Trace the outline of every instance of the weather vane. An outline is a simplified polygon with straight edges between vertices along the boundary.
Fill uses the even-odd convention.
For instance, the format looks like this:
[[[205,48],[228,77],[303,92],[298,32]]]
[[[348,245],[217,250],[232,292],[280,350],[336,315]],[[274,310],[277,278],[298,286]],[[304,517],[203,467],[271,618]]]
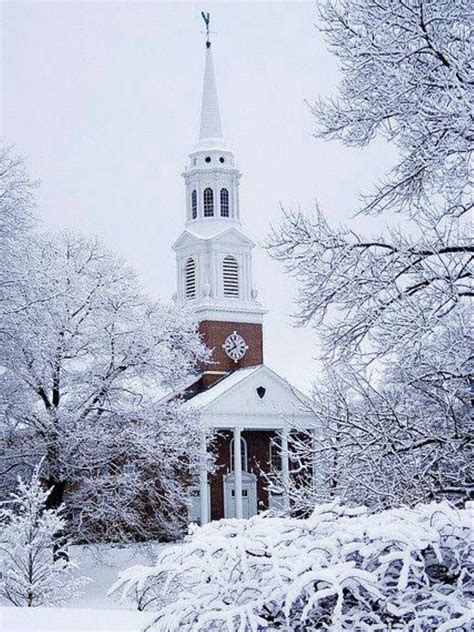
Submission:
[[[206,26],[206,47],[209,48],[211,44],[210,41],[210,29],[209,31],[210,15],[209,13],[210,12],[206,13],[202,11],[201,14]]]

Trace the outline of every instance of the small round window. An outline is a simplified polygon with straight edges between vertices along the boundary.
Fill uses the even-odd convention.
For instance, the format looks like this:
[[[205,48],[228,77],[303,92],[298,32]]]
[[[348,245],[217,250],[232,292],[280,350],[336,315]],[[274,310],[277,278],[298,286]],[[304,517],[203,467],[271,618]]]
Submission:
[[[222,162],[222,165],[225,161],[224,157],[220,157],[219,160],[221,164]]]
[[[210,163],[211,161],[211,157],[207,156],[205,159],[205,161],[206,163]]]

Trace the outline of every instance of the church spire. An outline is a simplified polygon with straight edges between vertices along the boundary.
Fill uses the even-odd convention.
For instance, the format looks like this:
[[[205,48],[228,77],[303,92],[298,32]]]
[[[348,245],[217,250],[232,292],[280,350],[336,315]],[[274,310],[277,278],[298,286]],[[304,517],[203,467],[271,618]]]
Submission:
[[[204,79],[202,101],[200,126],[199,135],[199,142],[208,141],[223,140],[222,128],[220,114],[213,62],[210,38],[209,37],[209,13],[201,12],[206,25],[206,53]]]

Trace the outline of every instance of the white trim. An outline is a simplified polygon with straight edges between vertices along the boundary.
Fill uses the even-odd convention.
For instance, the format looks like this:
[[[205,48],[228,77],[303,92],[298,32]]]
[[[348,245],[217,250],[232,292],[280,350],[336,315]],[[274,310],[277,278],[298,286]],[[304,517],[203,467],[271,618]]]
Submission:
[[[202,525],[201,516],[201,503],[200,498],[201,494],[200,485],[196,485],[188,487],[188,496],[192,496],[191,495],[193,491],[198,491],[199,505],[197,502],[195,508],[198,516],[193,516],[193,500],[191,499],[189,500],[188,511],[188,522],[194,522],[198,521]],[[210,483],[208,483],[208,491],[207,495],[208,501],[208,506],[207,515],[210,516],[211,514],[210,488]]]
[[[200,494],[200,509],[201,525],[206,524],[210,518],[210,500],[207,466],[207,442],[205,433],[202,433],[201,437],[200,450],[199,482]]]
[[[235,488],[235,508],[236,518],[241,519],[243,514],[242,495],[242,453],[241,449],[242,445],[240,428],[234,428],[234,435],[233,439],[234,443],[234,466]]]
[[[288,430],[283,430],[281,434],[281,445],[282,465],[282,469],[281,476],[282,474],[283,494],[283,507],[286,514],[289,514],[290,506],[290,501],[288,492],[290,483],[289,462],[288,439]]]

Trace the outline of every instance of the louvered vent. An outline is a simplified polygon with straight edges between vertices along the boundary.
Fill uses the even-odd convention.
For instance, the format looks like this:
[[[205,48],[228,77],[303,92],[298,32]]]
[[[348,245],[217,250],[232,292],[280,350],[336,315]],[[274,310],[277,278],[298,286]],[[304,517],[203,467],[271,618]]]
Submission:
[[[223,266],[223,282],[224,296],[229,297],[239,297],[239,282],[238,265],[236,259],[231,256],[224,257]]]
[[[189,258],[186,263],[185,270],[185,295],[187,299],[194,299],[196,295],[196,267],[195,262],[193,258]]]

